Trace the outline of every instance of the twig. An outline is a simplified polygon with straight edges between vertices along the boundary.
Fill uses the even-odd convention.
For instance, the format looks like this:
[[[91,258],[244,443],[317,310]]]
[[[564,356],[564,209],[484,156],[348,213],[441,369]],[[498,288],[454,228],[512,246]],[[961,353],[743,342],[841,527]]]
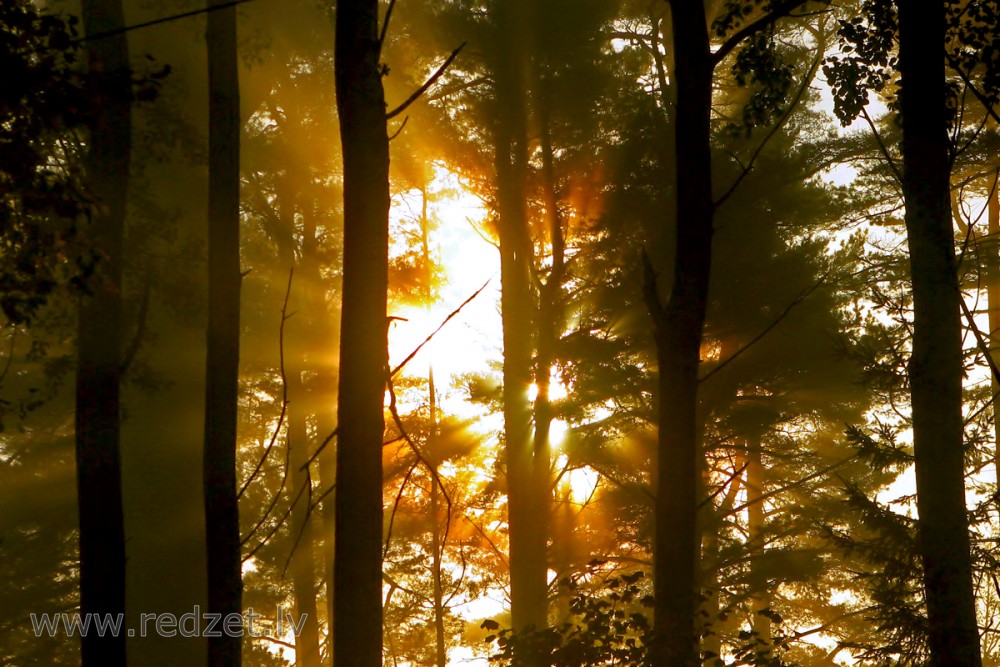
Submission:
[[[71,41],[71,46],[99,39],[115,36],[140,29],[219,10],[226,9],[253,1],[251,0],[230,0],[230,1],[147,21],[132,25],[83,36]]]
[[[390,514],[387,529],[386,536],[383,547],[383,560],[387,557],[395,520],[402,497],[406,486],[419,463],[419,459],[415,459],[409,468],[401,483],[395,498]]]
[[[386,120],[389,120],[403,112],[407,108],[424,94],[445,72],[466,44],[463,42],[460,46],[453,50],[445,61],[424,84],[400,105],[386,114]]]
[[[956,59],[950,54],[946,52],[946,59],[948,63],[959,75],[968,88],[980,102],[989,116],[1000,125],[1000,117],[984,94],[972,83],[969,77],[959,65]]]
[[[396,397],[391,374],[387,378],[387,386],[390,396],[389,411],[398,430],[416,456],[418,462],[423,464],[428,470],[432,477],[434,482],[441,490],[447,505],[446,521],[441,546],[442,552],[447,541],[447,537],[450,530],[450,525],[452,509],[452,499],[438,473],[436,466],[431,465],[415,442],[406,430],[398,413],[396,402]],[[410,475],[409,472],[400,489],[400,496]],[[388,536],[385,549],[388,549]]]
[[[271,530],[251,552],[241,559],[244,563],[251,558],[264,546],[283,524],[290,514],[301,497],[305,490],[305,482],[300,487],[295,497],[279,520],[275,524]],[[253,534],[263,522],[258,522],[253,531],[245,538],[241,540],[241,546],[245,545]]]
[[[816,478],[827,474],[848,463],[856,458],[857,454],[853,454],[838,462],[831,464],[800,479],[789,483],[782,487],[773,489],[754,498],[753,502],[747,502],[730,510],[726,515],[733,515],[737,514],[754,503],[761,502],[781,493],[788,491]]]
[[[379,36],[377,52],[380,55],[385,42],[391,17],[397,0],[390,0],[384,17]]]
[[[752,154],[746,166],[741,165],[742,171],[731,185],[713,204],[717,210],[736,190],[750,172],[755,162],[769,142],[786,123],[800,103],[805,92],[814,78],[817,71],[824,51],[822,43],[817,50],[817,55],[807,74],[803,78],[802,84],[783,115],[771,128]]]
[[[807,0],[786,0],[777,5],[774,9],[739,30],[731,36],[710,56],[713,67],[719,63],[745,39],[785,17],[791,17],[790,12],[797,7],[806,4]]]
[[[699,510],[710,503],[724,491],[731,484],[735,483],[743,472],[749,467],[749,462],[745,462],[742,466],[735,470],[726,482],[724,482],[709,496],[700,503],[698,507]]]
[[[320,454],[334,437],[337,435],[339,429],[339,425],[329,434],[309,458],[300,468],[300,470],[306,469]]]
[[[287,411],[288,402],[287,395],[287,386],[284,362],[284,332],[285,322],[292,316],[286,314],[291,290],[294,267],[289,270],[289,277],[281,313],[281,321],[279,329],[279,366],[282,388],[282,404],[279,418],[265,451],[254,470],[241,487],[237,495],[237,500],[240,499],[252,481],[256,478],[274,446],[283,424]],[[287,476],[287,464],[285,473]]]
[[[960,293],[960,302],[961,308],[970,328],[973,333],[980,351],[984,356],[987,363],[991,371],[992,376],[995,381],[1000,382],[1000,369],[995,361],[987,343],[975,322],[974,317]]]
[[[503,562],[505,566],[509,567],[509,562],[507,558],[488,535],[471,519],[467,515],[463,515],[463,518],[473,526],[476,530],[487,542],[492,548],[499,559]]]
[[[890,154],[866,108],[862,106],[861,111],[862,116],[869,126],[880,150],[899,183],[903,184],[903,176]]]
[[[307,509],[304,517],[282,570],[281,577],[283,579],[288,568],[308,525],[314,505],[312,499],[312,484],[310,471],[308,468],[305,470],[306,476],[302,482],[307,494]]]
[[[796,296],[782,312],[758,334],[745,345],[735,352],[729,357],[699,379],[699,383],[704,382],[720,371],[772,331],[776,326],[782,322],[792,309],[803,301],[819,287],[824,284],[829,275],[829,272],[823,274],[817,282]]]
[[[407,123],[409,119],[409,116],[405,116],[402,123],[396,131],[391,135],[390,135],[388,139],[390,142],[394,140],[401,134]]]
[[[416,356],[419,352],[437,333],[441,331],[448,322],[460,313],[461,310],[483,292],[492,280],[490,277],[485,283],[448,315],[434,331],[429,335],[401,362],[391,370],[389,378],[395,377],[404,366]]]

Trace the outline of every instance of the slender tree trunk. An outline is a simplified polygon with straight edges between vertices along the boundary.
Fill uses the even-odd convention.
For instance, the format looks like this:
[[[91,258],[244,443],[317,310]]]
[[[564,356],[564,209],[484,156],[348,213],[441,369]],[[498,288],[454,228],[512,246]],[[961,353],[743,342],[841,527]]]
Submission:
[[[537,391],[533,406],[534,429],[531,450],[531,503],[533,507],[530,529],[525,531],[533,570],[531,577],[540,608],[535,622],[540,627],[547,624],[548,604],[547,594],[548,564],[548,539],[550,535],[553,503],[551,426],[554,416],[551,398],[551,370],[556,360],[556,349],[561,327],[561,293],[565,270],[565,245],[558,201],[551,136],[540,77],[535,75],[532,88],[535,96],[536,113],[541,132],[542,166],[542,194],[551,247],[552,267],[547,279],[540,289],[536,322],[537,344],[534,366],[534,375]]]
[[[572,494],[572,489],[568,478],[564,478],[556,491],[556,507],[554,512],[551,533],[553,546],[551,557],[551,567],[561,579],[569,575],[578,561],[577,549],[574,538],[577,511]],[[555,613],[555,625],[570,621],[572,593],[569,588],[559,585],[556,590],[554,603]]]
[[[527,42],[524,38],[526,8],[524,0],[513,0],[497,8],[497,22],[504,49],[495,71],[497,100],[504,106],[496,110],[496,167],[501,266],[504,361],[503,375],[504,431],[507,471],[512,624],[515,631],[545,626],[547,614],[547,567],[544,549],[539,550],[536,531],[538,510],[534,488],[534,446],[531,435],[532,412],[528,392],[532,379],[531,331],[534,322],[530,278],[533,249],[529,233],[526,203],[526,182],[528,166],[527,127]],[[518,665],[527,664],[527,657],[522,655],[515,658]]]
[[[334,575],[334,664],[338,667],[378,667],[382,656],[382,441],[384,429],[383,400],[387,374],[386,315],[389,189],[389,156],[385,117],[385,103],[379,59],[377,0],[342,0],[336,6],[335,78],[343,157],[344,193],[344,262],[338,418],[336,525]]]
[[[721,640],[724,622],[721,618],[721,597],[719,577],[719,564],[720,552],[719,533],[724,517],[731,512],[742,486],[743,473],[739,472],[744,465],[744,461],[737,459],[734,463],[734,478],[730,480],[728,489],[717,509],[710,504],[706,506],[700,516],[702,528],[701,584],[706,596],[703,605],[706,631],[702,639],[702,650],[705,656],[703,662],[704,667],[715,667],[717,659],[721,656],[722,644]],[[726,358],[725,351],[721,358]]]
[[[305,302],[310,314],[310,345],[315,358],[310,368],[315,374],[308,387],[309,412],[314,416],[318,442],[322,442],[334,431],[336,414],[336,370],[332,355],[336,347],[336,323],[330,311],[324,282],[320,269],[322,261],[318,246],[315,203],[304,208],[304,223],[300,280],[306,291]],[[335,517],[336,439],[327,442],[317,458],[318,480],[323,498],[320,502],[321,539],[313,542],[322,549],[328,630],[332,630],[333,608],[333,579]],[[325,644],[325,656],[332,656],[332,631],[329,631]]]
[[[692,667],[699,662],[694,622],[697,606],[698,541],[697,522],[698,456],[698,369],[709,282],[713,217],[710,135],[712,64],[703,2],[675,2],[671,2],[677,94],[675,133],[677,155],[683,158],[676,171],[677,227],[673,285],[666,305],[661,307],[654,280],[648,280],[647,293],[653,315],[659,372],[658,385],[659,422],[654,555],[654,643],[651,656],[653,667]]]
[[[989,352],[994,364],[1000,367],[1000,171],[995,176],[994,192],[988,198],[988,232],[984,250],[986,257],[984,261],[988,306]],[[994,425],[994,462],[997,478],[997,488],[1000,489],[1000,403],[995,397],[993,403]],[[991,372],[991,395],[997,397],[1000,392],[1000,380]]]
[[[208,48],[209,93],[208,318],[206,378],[204,485],[208,565],[208,612],[224,617],[241,613],[242,584],[236,465],[240,314],[240,285],[239,180],[240,130],[238,72],[235,8],[230,7],[209,12],[206,36]],[[223,634],[208,639],[209,667],[233,667],[241,664],[241,638]],[[209,7],[221,3],[210,0]]]
[[[286,445],[288,449],[291,486],[287,489],[290,502],[294,502],[291,517],[293,551],[291,565],[296,617],[302,624],[302,630],[295,639],[296,667],[318,667],[320,663],[315,577],[314,544],[315,539],[309,509],[312,500],[310,475],[306,469],[309,459],[308,419],[310,408],[302,374],[306,367],[306,353],[311,341],[313,311],[308,309],[308,279],[303,271],[297,271],[298,278],[290,283],[289,309],[299,315],[288,323],[286,339],[288,343],[282,351],[288,402],[287,412],[288,428]],[[297,204],[296,189],[297,177],[280,178],[276,191],[281,236],[278,240],[279,251],[290,270],[296,266],[296,227],[295,216]],[[303,229],[303,258],[310,233],[310,229]]]
[[[296,620],[303,623],[301,632],[295,639],[296,667],[319,667],[320,660],[315,577],[314,544],[315,539],[309,509],[310,495],[307,489],[300,497],[292,513],[292,526],[293,542],[297,540],[291,564],[296,613]],[[308,462],[307,402],[305,389],[301,380],[302,366],[301,350],[295,350],[295,357],[286,374],[288,389],[288,442],[292,501],[303,486],[311,483],[309,476],[303,468]]]
[[[80,613],[124,617],[126,564],[120,454],[120,409],[122,246],[131,155],[130,80],[127,37],[123,34],[88,42],[88,57],[96,101],[91,127],[87,177],[98,206],[92,229],[95,245],[104,257],[91,295],[83,297],[80,304],[75,426],[79,521]],[[81,639],[83,667],[114,667],[126,664],[125,635],[99,637],[93,632]],[[84,30],[89,35],[118,29],[125,25],[121,0],[84,0],[82,7]]]
[[[898,2],[900,51],[899,61],[902,83],[900,111],[903,129],[903,188],[913,290],[914,316],[912,352],[909,364],[920,541],[929,624],[931,663],[942,666],[980,666],[981,660],[971,574],[970,549],[964,487],[962,392],[962,341],[959,294],[949,198],[950,165],[946,118],[946,86],[943,54],[945,21],[943,3]]]
[[[437,450],[437,441],[439,430],[439,419],[434,371],[432,363],[428,368],[428,409],[430,426],[428,436],[428,447],[435,470],[431,482],[430,512],[432,548],[433,610],[433,621],[435,640],[435,666],[445,667],[447,663],[447,653],[445,631],[445,613],[442,575],[443,557],[440,509],[440,497],[441,491],[436,480],[440,479],[437,474],[437,468],[440,462]],[[424,272],[424,297],[426,309],[430,310],[434,303],[433,272],[430,245],[430,224],[428,216],[427,183],[421,184],[421,247]]]
[[[442,575],[442,565],[443,555],[441,545],[442,538],[441,529],[441,516],[440,495],[441,491],[432,479],[431,488],[432,546],[433,552],[432,566],[433,588],[433,619],[435,639],[435,666],[440,667],[445,667],[447,663],[447,656],[445,630],[445,614]],[[432,396],[434,391],[433,380],[433,370],[429,375],[429,390]],[[436,426],[432,416],[432,429]],[[432,399],[432,412],[434,408]]]
[[[747,451],[748,460],[747,469],[748,544],[758,557],[764,555],[765,529],[765,512],[763,496],[765,492],[764,471],[760,441],[748,442]],[[759,565],[753,565],[751,573],[752,601],[751,606],[751,626],[756,635],[758,646],[758,653],[769,656],[772,650],[771,621],[768,615],[771,601],[767,580],[761,576]]]

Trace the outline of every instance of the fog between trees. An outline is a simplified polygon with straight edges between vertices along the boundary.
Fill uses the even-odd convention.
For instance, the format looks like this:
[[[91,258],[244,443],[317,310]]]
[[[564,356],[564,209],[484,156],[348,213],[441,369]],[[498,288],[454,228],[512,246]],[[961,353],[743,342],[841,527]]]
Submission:
[[[997,581],[1000,355],[1000,228],[997,3],[788,0],[545,0],[139,2],[107,0],[38,4],[15,0],[0,7],[0,254],[0,492],[1,664],[345,666],[499,664],[521,667],[604,665],[992,665],[1000,661],[1000,585]],[[122,618],[120,633],[39,626],[41,615],[54,620]],[[242,632],[206,632],[206,622],[231,614]]]

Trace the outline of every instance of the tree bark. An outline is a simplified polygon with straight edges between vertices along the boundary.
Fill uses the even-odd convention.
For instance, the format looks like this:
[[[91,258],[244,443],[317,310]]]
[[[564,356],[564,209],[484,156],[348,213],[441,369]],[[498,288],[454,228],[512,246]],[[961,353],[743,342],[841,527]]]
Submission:
[[[677,231],[673,283],[667,303],[661,307],[654,280],[648,280],[647,294],[654,321],[658,367],[658,408],[659,416],[654,549],[654,637],[650,660],[655,667],[692,667],[699,662],[694,620],[697,608],[698,536],[696,523],[699,458],[697,404],[700,347],[708,297],[713,221],[710,122],[713,67],[703,2],[671,2],[677,94],[675,125],[676,154],[684,159],[676,171]]]
[[[87,179],[98,206],[91,223],[94,242],[103,259],[91,295],[81,298],[76,386],[75,443],[79,521],[80,615],[118,616],[124,620],[126,563],[120,456],[120,421],[122,252],[131,156],[131,122],[129,54],[126,35],[120,34],[88,42],[88,58],[96,104],[90,130]],[[114,636],[91,633],[81,639],[82,664],[86,667],[113,667],[126,665],[125,632]],[[120,29],[125,25],[121,0],[83,0],[82,9],[84,30],[89,35]]]
[[[386,111],[379,59],[377,0],[342,0],[336,6],[335,80],[343,156],[344,192],[344,261],[338,419],[336,523],[334,577],[334,663],[339,667],[376,667],[381,664],[382,616],[382,441],[384,428],[383,399],[387,376],[386,315],[389,189],[389,156],[385,117]]]
[[[208,12],[206,38],[208,50],[209,92],[208,317],[206,374],[205,445],[203,466],[208,568],[208,612],[224,617],[242,612],[241,559],[236,467],[240,316],[240,240],[239,195],[240,117],[235,7]],[[208,637],[209,667],[234,667],[241,664],[241,638],[222,633],[219,637]],[[209,8],[221,2],[210,0]]]
[[[910,257],[914,311],[912,353],[909,365],[921,557],[923,562],[932,664],[946,666],[980,666],[981,660],[971,574],[970,549],[964,487],[962,392],[962,341],[960,303],[949,197],[950,164],[946,115],[946,85],[943,52],[945,24],[944,6],[940,3],[922,3],[899,2],[899,64],[902,86],[900,103],[903,131],[903,189],[906,207],[905,216]]]

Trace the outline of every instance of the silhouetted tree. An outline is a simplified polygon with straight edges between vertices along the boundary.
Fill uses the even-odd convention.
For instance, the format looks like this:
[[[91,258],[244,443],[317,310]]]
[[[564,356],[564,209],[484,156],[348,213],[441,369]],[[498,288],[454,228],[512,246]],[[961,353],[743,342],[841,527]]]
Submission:
[[[378,19],[377,0],[350,0],[336,4],[335,76],[344,172],[344,266],[338,414],[336,521],[334,576],[333,662],[340,667],[376,667],[382,663],[382,440],[384,428],[383,399],[387,376],[386,327],[386,304],[388,265],[389,162]]]
[[[131,78],[127,40],[125,34],[101,35],[125,26],[121,0],[85,0],[82,4],[84,32],[91,37],[87,50],[95,107],[91,120],[87,174],[89,187],[96,200],[90,236],[103,257],[100,275],[80,304],[76,396],[76,450],[79,518],[81,615],[125,615],[125,545],[120,452],[120,394],[122,355],[122,253],[131,152]],[[125,632],[103,636],[89,632],[81,641],[83,666],[125,666]]]
[[[208,611],[225,617],[242,612],[242,567],[236,469],[240,331],[240,176],[239,167],[241,123],[240,119],[235,7],[209,11],[207,32],[209,85],[208,323],[207,346],[205,413],[204,490],[208,565]],[[208,639],[209,667],[238,667],[241,663],[241,636],[224,632]],[[221,3],[210,0],[208,8]]]
[[[908,367],[913,418],[914,457],[921,557],[923,561],[931,656],[933,664],[980,666],[979,636],[973,591],[964,481],[963,354],[960,300],[951,217],[948,94],[945,73],[945,6],[941,1],[921,6],[902,1],[897,4],[899,20],[900,119],[902,124],[903,188],[914,310],[912,352]]]

